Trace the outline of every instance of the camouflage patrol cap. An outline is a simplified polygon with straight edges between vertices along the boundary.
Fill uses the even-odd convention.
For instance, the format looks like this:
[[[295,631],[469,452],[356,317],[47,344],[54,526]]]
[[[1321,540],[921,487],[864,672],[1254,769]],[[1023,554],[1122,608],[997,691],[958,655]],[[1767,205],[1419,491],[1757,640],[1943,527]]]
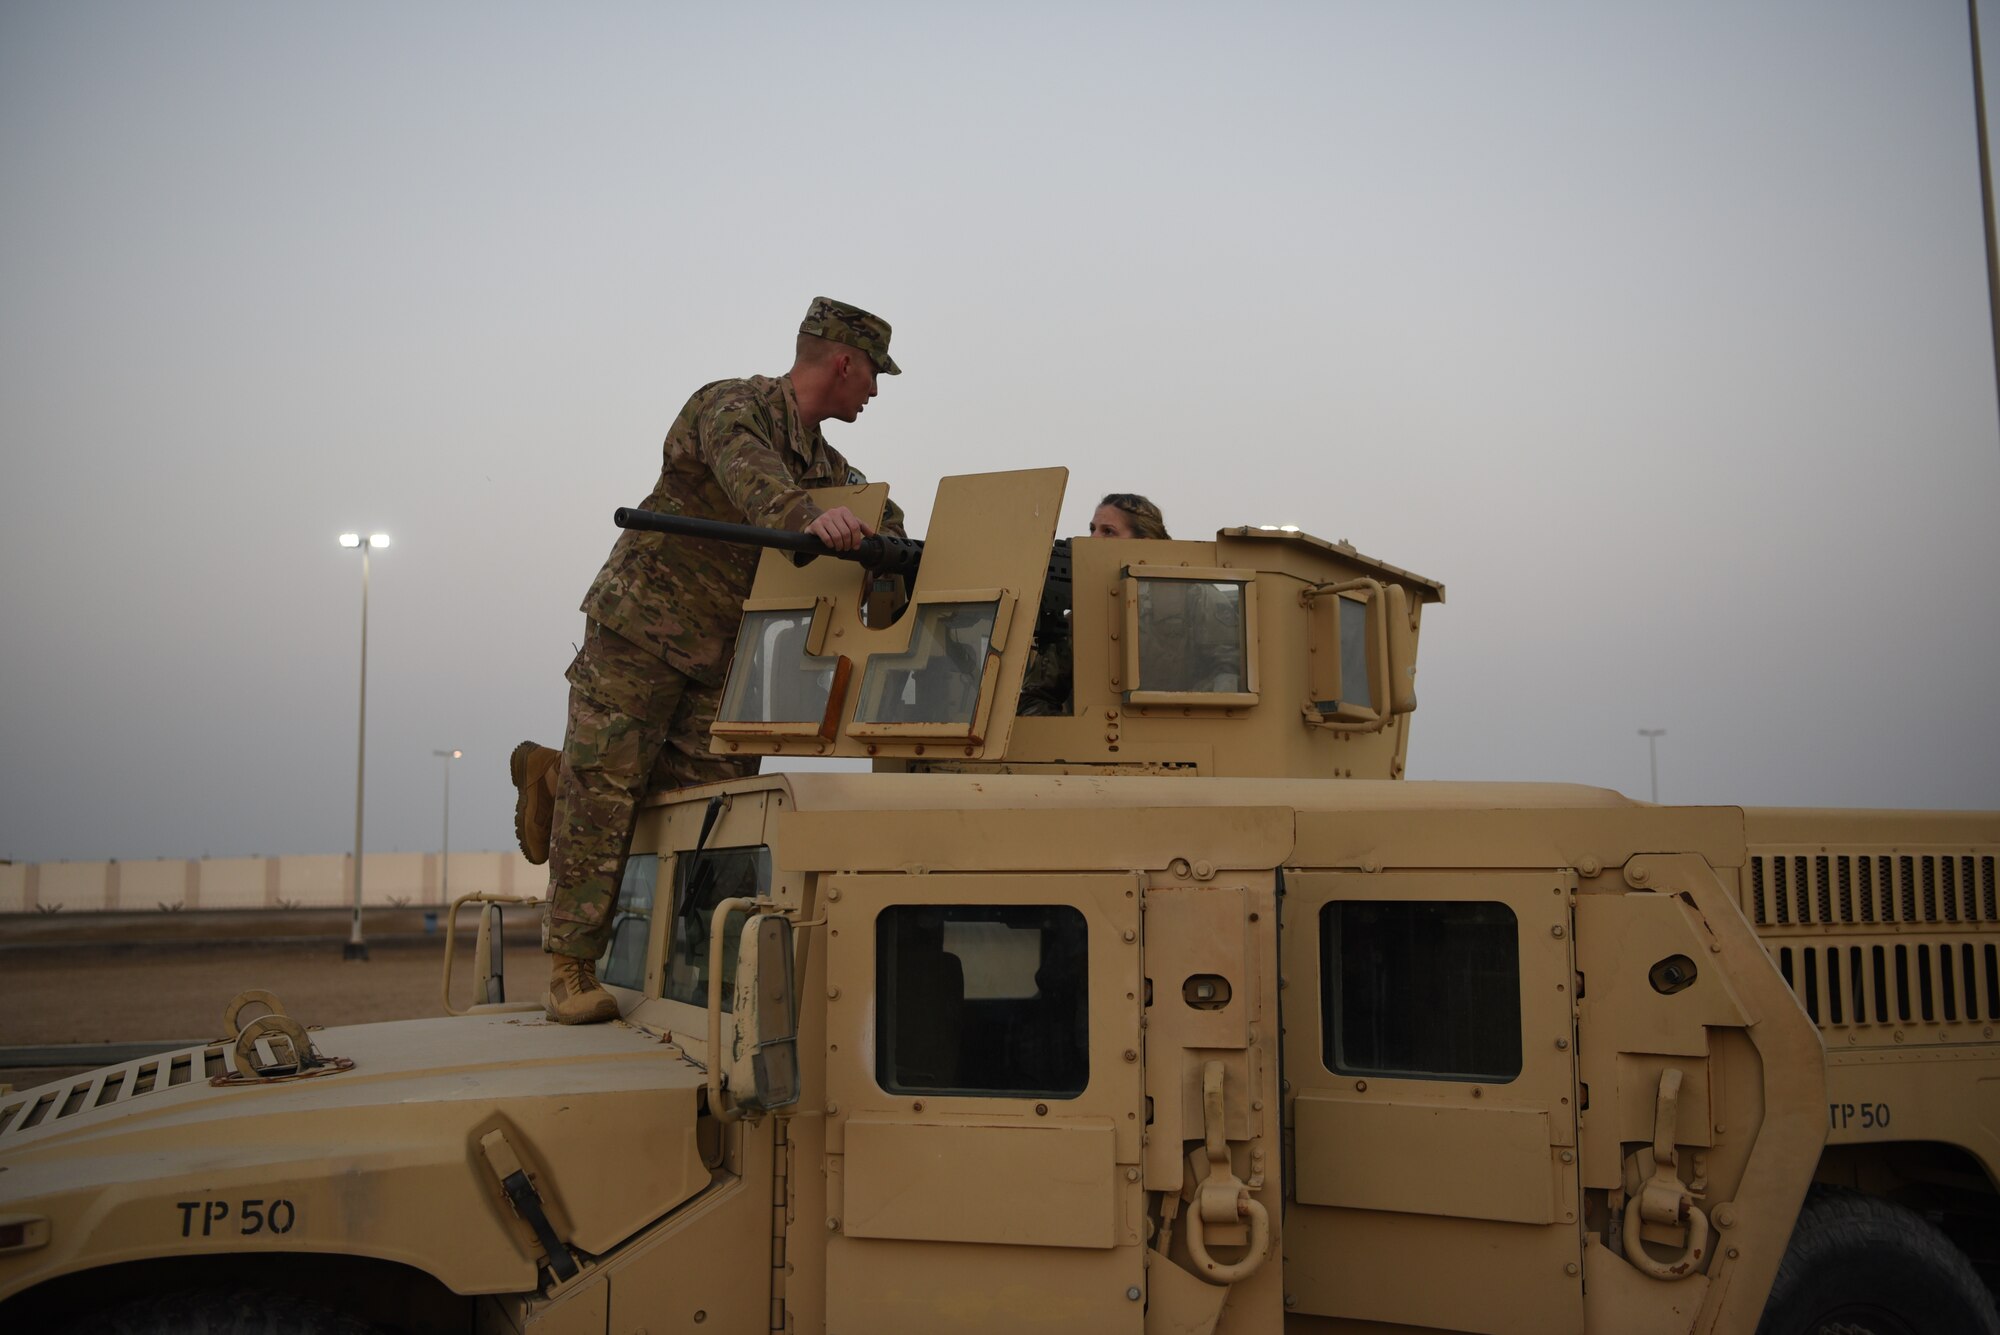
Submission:
[[[800,333],[845,343],[864,352],[879,373],[895,375],[901,371],[888,353],[892,327],[885,320],[857,307],[822,296],[814,299],[800,328]]]

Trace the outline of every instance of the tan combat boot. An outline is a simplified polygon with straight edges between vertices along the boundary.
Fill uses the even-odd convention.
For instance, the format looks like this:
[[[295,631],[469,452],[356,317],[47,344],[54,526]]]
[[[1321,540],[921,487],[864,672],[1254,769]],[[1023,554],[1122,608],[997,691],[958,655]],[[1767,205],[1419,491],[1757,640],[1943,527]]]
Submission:
[[[515,820],[517,840],[528,861],[536,866],[548,861],[556,788],[562,752],[525,740],[516,746],[510,756],[510,774],[517,791]]]
[[[561,1024],[595,1024],[618,1018],[619,1012],[616,1000],[601,986],[595,975],[595,961],[561,954],[551,954],[552,970],[549,990],[544,999],[545,1010],[549,1018]]]

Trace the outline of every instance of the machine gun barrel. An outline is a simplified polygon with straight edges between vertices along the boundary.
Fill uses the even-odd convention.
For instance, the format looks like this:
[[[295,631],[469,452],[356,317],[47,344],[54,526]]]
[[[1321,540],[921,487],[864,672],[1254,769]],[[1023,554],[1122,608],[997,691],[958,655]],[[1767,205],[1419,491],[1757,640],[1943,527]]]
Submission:
[[[614,522],[619,528],[656,532],[789,551],[800,566],[817,557],[830,557],[857,563],[880,575],[903,575],[913,579],[921,563],[924,541],[878,534],[863,538],[858,550],[836,551],[811,534],[624,507],[614,512]]]

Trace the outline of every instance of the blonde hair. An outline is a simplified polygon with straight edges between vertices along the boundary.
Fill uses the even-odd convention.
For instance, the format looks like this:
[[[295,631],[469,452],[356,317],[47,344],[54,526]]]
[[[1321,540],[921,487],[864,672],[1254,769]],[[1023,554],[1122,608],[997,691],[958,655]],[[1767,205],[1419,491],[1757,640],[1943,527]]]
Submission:
[[[1127,517],[1136,538],[1162,540],[1170,538],[1160,508],[1144,496],[1130,493],[1112,493],[1103,497],[1098,506],[1113,508]]]

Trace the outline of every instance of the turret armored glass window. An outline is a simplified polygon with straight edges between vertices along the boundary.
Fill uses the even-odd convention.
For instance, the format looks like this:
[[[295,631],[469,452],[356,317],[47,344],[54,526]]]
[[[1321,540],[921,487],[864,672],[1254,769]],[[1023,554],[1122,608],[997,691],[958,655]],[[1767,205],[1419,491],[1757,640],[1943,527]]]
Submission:
[[[795,724],[817,730],[827,715],[839,665],[838,657],[808,652],[815,608],[747,612],[741,624],[730,675],[718,716],[722,722],[745,724]]]
[[[1139,580],[1140,670],[1136,690],[1240,693],[1244,688],[1246,656],[1242,583]]]
[[[1316,702],[1323,713],[1338,714],[1344,705],[1350,709],[1373,709],[1374,696],[1369,669],[1368,609],[1366,602],[1342,595],[1335,602],[1339,632],[1340,689],[1338,701]]]
[[[1125,698],[1128,703],[1239,706],[1257,703],[1254,581],[1232,571],[1128,566],[1125,583]]]
[[[999,604],[995,602],[935,602],[917,606],[910,650],[901,654],[876,654],[870,657],[862,681],[854,720],[863,725],[949,725],[972,729],[986,682]]]

